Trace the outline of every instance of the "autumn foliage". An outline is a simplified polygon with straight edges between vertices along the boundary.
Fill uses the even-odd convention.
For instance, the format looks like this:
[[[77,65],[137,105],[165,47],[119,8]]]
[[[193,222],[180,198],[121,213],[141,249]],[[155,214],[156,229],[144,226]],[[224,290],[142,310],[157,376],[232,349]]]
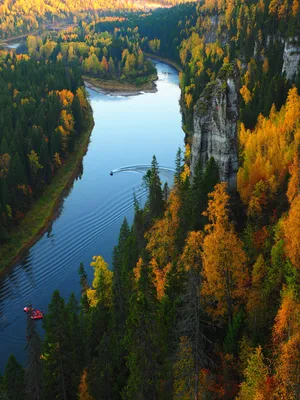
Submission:
[[[292,88],[289,92],[286,105],[277,113],[273,106],[269,118],[259,117],[258,123],[254,131],[247,130],[242,124],[239,137],[240,146],[243,162],[238,172],[238,187],[242,200],[248,207],[248,214],[261,214],[262,210],[266,207],[269,200],[273,198],[280,189],[283,182],[286,177],[293,162],[297,149],[297,144],[300,138],[299,120],[300,116],[300,98],[296,88]]]
[[[208,208],[206,214],[210,222],[205,228],[207,233],[203,243],[203,279],[202,294],[207,300],[207,306],[210,313],[215,317],[226,317],[230,320],[233,314],[233,310],[240,301],[243,294],[244,286],[247,279],[246,258],[241,241],[237,236],[232,225],[229,221],[229,196],[226,191],[227,187],[226,183],[221,183],[215,186],[215,191],[211,193]]]

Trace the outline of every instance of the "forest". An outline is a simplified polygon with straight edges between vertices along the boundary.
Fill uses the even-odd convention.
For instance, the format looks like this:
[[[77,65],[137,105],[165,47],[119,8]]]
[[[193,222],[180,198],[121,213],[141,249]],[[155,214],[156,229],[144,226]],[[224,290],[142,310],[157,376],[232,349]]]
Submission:
[[[248,2],[236,1],[213,1],[207,0],[202,4],[187,4],[175,7],[167,11],[161,10],[144,17],[142,21],[133,21],[138,27],[142,37],[143,49],[180,62],[183,67],[183,71],[180,75],[180,82],[182,93],[183,124],[186,132],[192,133],[193,108],[207,83],[214,80],[223,64],[235,61],[239,67],[241,78],[241,96],[240,119],[249,128],[253,129],[260,113],[267,117],[274,103],[278,110],[284,103],[288,92],[292,85],[281,72],[283,60],[284,40],[291,37],[297,44],[299,33],[300,22],[298,1],[252,1]],[[166,20],[171,21],[168,31],[163,28]],[[160,41],[159,48],[155,47],[156,41]],[[300,88],[299,77],[295,85]]]
[[[27,365],[22,367],[11,354],[0,384],[2,399],[161,400],[203,400],[226,399],[249,400],[295,400],[300,399],[300,148],[300,74],[297,70],[290,78],[283,70],[284,40],[300,41],[300,12],[298,0],[222,1],[207,0],[196,4],[184,4],[142,15],[133,14],[129,18],[103,19],[89,25],[83,23],[59,35],[35,40],[28,38],[28,56],[5,56],[1,62],[0,79],[2,109],[6,106],[6,111],[1,113],[3,131],[0,148],[2,193],[7,193],[6,203],[2,203],[2,219],[15,218],[28,207],[29,202],[72,147],[73,139],[84,119],[80,112],[88,105],[80,83],[83,70],[101,76],[111,72],[106,66],[112,59],[115,73],[125,74],[128,60],[128,72],[138,73],[139,58],[145,51],[180,63],[181,108],[186,139],[184,155],[179,148],[176,155],[173,187],[163,186],[159,175],[159,161],[153,156],[151,167],[142,180],[149,193],[144,207],[134,200],[134,220],[131,227],[124,219],[110,265],[99,255],[95,255],[90,265],[79,265],[80,300],[72,294],[67,301],[58,291],[54,292],[43,322],[45,336],[42,341],[30,316],[27,322]],[[218,164],[211,158],[204,169],[199,161],[191,180],[190,161],[194,106],[207,83],[213,82],[222,66],[233,62],[240,72],[239,167],[237,178],[237,193],[230,193],[226,182],[220,182]],[[35,109],[34,120],[27,121],[27,134],[20,137],[18,121],[30,114],[22,110],[42,97],[44,101]],[[47,126],[39,108],[56,116],[51,126]],[[32,87],[23,92],[20,71],[27,75]],[[9,192],[21,191],[20,204],[9,202]],[[95,275],[89,284],[86,269],[92,267]],[[34,76],[43,83],[40,88],[35,85]],[[42,156],[45,146],[47,157]]]
[[[144,54],[140,46],[138,28],[116,28],[113,23],[126,18],[114,17],[105,17],[100,19],[95,23],[87,24],[83,22],[76,27],[67,29],[59,34],[48,34],[43,37],[35,36],[28,36],[26,41],[27,45],[28,54],[40,58],[56,60],[60,60],[67,65],[75,65],[81,69],[83,75],[107,81],[114,80],[124,82],[128,82],[138,86],[146,82],[151,81],[156,77],[156,72],[155,68],[150,60],[145,58]],[[109,28],[105,30],[106,21],[110,21]]]
[[[71,24],[83,19],[90,21],[108,12],[131,11],[147,10],[157,6],[164,7],[186,2],[186,0],[153,0],[149,1],[143,0],[91,0],[85,1],[81,0],[77,1],[55,0],[3,0],[0,5],[0,37],[5,38],[18,35],[25,34],[34,30],[41,30],[46,26],[51,28],[62,22],[66,22]]]
[[[10,54],[3,52],[0,61],[0,191],[0,244],[10,240],[9,231],[22,220],[34,201],[41,196],[46,186],[50,184],[53,177],[73,150],[76,141],[83,131],[90,128],[91,110],[88,101],[79,69],[75,66],[65,67],[62,61],[36,60],[34,56]]]

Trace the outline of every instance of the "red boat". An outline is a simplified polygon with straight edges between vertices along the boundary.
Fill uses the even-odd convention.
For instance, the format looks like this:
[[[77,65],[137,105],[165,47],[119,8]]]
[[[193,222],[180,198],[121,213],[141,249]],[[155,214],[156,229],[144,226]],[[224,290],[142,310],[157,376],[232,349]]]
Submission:
[[[27,306],[23,308],[24,312],[29,313],[31,312],[31,319],[34,320],[38,320],[43,318],[44,316],[44,315],[43,311],[36,309],[32,309],[34,308],[30,307]]]
[[[34,310],[36,311],[32,313],[31,318],[32,320],[36,320],[43,319],[44,314],[43,313],[43,312],[39,310]]]

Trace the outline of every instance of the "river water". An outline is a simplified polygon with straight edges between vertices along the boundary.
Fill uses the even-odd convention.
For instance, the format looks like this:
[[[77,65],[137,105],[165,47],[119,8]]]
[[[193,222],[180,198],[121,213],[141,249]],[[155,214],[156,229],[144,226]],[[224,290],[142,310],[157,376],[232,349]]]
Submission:
[[[111,263],[113,248],[117,242],[120,226],[125,216],[131,224],[133,217],[133,193],[144,203],[147,194],[142,184],[142,178],[155,153],[161,167],[161,179],[172,183],[175,156],[178,147],[182,147],[184,135],[181,126],[181,117],[179,105],[180,92],[177,72],[165,63],[156,62],[158,73],[157,92],[127,97],[106,95],[89,90],[95,123],[87,153],[84,158],[80,175],[66,195],[56,218],[49,229],[29,250],[23,260],[12,268],[0,282],[0,371],[2,371],[10,354],[14,353],[19,362],[26,363],[26,315],[22,309],[28,303],[45,311],[54,290],[58,289],[66,299],[72,291],[79,296],[80,292],[78,270],[80,262],[84,263],[91,282],[93,271],[89,265],[94,255],[102,255],[107,262]],[[43,336],[42,322],[37,320],[38,329]],[[112,169],[114,174],[110,175]]]

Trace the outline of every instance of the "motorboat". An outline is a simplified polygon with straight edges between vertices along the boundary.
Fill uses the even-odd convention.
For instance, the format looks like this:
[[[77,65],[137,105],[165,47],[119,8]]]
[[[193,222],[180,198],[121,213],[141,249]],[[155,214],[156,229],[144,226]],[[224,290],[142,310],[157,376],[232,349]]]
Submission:
[[[110,171],[110,175],[113,176],[113,171]]]

